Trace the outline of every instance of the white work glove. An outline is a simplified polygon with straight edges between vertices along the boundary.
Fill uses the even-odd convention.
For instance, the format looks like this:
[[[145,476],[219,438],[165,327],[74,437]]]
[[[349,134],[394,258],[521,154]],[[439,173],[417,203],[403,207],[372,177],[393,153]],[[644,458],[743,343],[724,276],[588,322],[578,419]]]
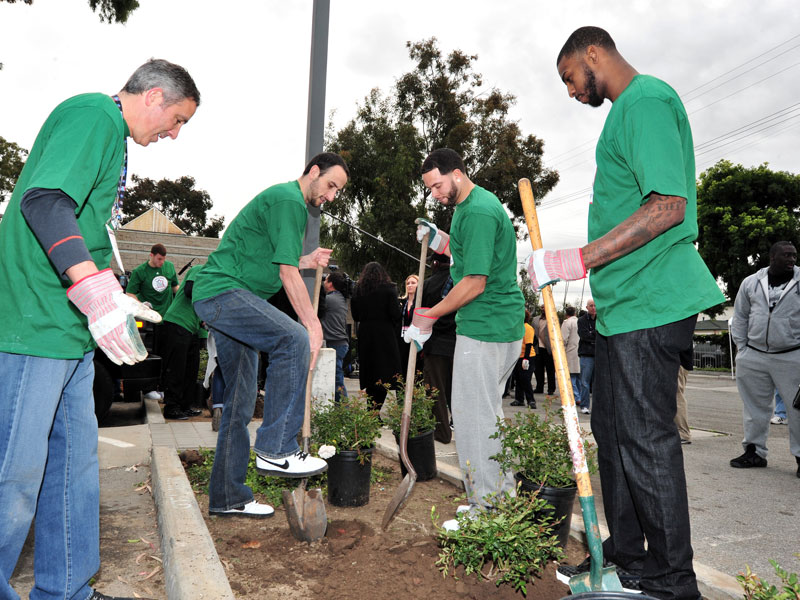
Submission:
[[[88,317],[89,330],[97,344],[111,361],[118,365],[123,363],[132,365],[147,358],[147,352],[141,340],[134,316],[156,323],[162,320],[161,315],[124,293],[110,268],[80,279],[67,290],[67,295],[80,311]]]
[[[542,249],[536,250],[530,254],[527,260],[528,275],[534,288],[540,290],[546,286],[561,280],[568,281],[583,279],[587,273],[584,264],[580,247],[566,250],[549,251]]]
[[[523,359],[521,365],[522,369],[526,372],[529,368],[529,360],[527,359]]]
[[[438,318],[425,316],[429,308],[418,308],[414,312],[411,324],[405,332],[403,338],[406,343],[410,343],[413,339],[418,351],[422,350],[424,344],[430,337],[432,333],[432,327]]]
[[[429,235],[429,248],[433,251],[442,255],[449,244],[449,235],[441,231],[432,223],[424,219],[419,218],[414,221],[418,225],[416,234],[418,242],[421,243],[425,235]]]

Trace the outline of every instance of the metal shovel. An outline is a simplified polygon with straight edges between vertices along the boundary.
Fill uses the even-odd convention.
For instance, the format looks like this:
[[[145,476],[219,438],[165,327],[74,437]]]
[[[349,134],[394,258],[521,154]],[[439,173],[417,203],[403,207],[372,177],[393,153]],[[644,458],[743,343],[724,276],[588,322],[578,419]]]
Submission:
[[[590,572],[570,577],[569,586],[573,594],[592,591],[619,591],[623,589],[614,567],[603,568],[603,552],[594,500],[578,422],[578,416],[574,400],[568,365],[551,286],[547,285],[541,290],[552,348],[563,414],[566,426],[584,524],[591,558]],[[527,177],[519,180],[519,191],[533,250],[543,248],[531,185]]]
[[[398,487],[384,514],[381,528],[386,529],[400,507],[410,494],[417,479],[417,474],[412,465],[407,452],[407,446],[410,423],[416,367],[417,348],[415,342],[410,342],[408,365],[405,382],[404,405],[401,420],[401,429],[399,439],[399,452],[401,460],[407,471],[406,475]],[[415,294],[415,310],[420,307],[422,296],[428,246],[428,238],[426,235],[422,241],[417,288]]]
[[[311,542],[321,539],[325,534],[327,527],[327,519],[326,510],[321,489],[306,490],[308,478],[303,478],[299,486],[292,491],[286,490],[281,491],[291,533],[297,540]],[[312,387],[312,370],[309,370],[306,385],[304,418],[302,428],[302,436],[303,452],[308,454],[311,431],[310,426],[311,395]],[[316,315],[319,305],[319,298],[323,267],[318,266],[316,270],[313,297],[313,307]]]

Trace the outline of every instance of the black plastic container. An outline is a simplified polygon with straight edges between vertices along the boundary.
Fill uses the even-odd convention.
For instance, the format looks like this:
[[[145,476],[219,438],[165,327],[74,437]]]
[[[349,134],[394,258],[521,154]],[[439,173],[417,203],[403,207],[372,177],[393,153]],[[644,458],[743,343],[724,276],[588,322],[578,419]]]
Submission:
[[[409,459],[417,475],[417,481],[424,481],[432,479],[437,476],[437,470],[434,440],[434,429],[415,437],[409,437],[407,444],[407,451]],[[405,477],[407,470],[401,459],[400,463],[402,476]],[[399,436],[395,435],[395,439],[399,446]]]
[[[540,486],[516,474],[516,478],[521,484],[520,488],[522,492],[536,495],[549,503],[553,508],[536,513],[538,518],[548,516],[555,520],[563,518],[554,528],[554,532],[557,536],[560,548],[565,548],[569,537],[574,500],[577,494],[577,487],[558,487]]]
[[[334,506],[345,507],[352,507],[363,506],[369,502],[370,482],[373,448],[359,452],[353,450],[339,451],[332,457],[327,460],[328,464],[327,476],[328,480],[328,502]]]
[[[640,593],[630,593],[622,591],[590,591],[568,596],[560,600],[655,600],[654,598]]]

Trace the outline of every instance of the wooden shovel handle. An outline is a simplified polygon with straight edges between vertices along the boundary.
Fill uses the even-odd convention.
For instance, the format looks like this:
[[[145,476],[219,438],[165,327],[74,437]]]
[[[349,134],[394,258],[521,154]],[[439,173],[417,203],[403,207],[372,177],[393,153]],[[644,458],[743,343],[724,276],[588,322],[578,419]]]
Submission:
[[[311,433],[310,424],[311,397],[313,378],[313,370],[309,368],[306,384],[304,417],[302,427],[303,451],[308,452],[309,441]],[[315,274],[315,281],[312,293],[312,300],[314,315],[318,312],[323,269],[323,266],[317,266]]]

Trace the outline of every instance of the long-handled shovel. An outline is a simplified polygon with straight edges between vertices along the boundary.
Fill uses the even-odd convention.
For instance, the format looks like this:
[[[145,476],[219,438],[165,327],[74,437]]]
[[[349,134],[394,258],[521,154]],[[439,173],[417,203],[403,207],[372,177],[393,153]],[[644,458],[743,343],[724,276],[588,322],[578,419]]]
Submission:
[[[282,495],[288,522],[292,534],[297,540],[310,542],[318,540],[324,536],[327,526],[327,518],[325,506],[321,489],[306,490],[308,478],[303,478],[299,486],[292,491],[283,490]],[[310,425],[311,396],[312,384],[312,371],[309,369],[306,385],[304,418],[302,428],[303,453],[308,453],[311,432]],[[319,304],[319,298],[322,275],[322,266],[317,266],[313,296],[313,307],[316,314]]]
[[[568,435],[570,449],[591,560],[590,572],[570,577],[569,586],[572,593],[578,593],[592,591],[622,591],[622,586],[614,567],[603,568],[602,546],[593,495],[578,422],[578,416],[574,400],[568,365],[551,286],[542,288],[542,294],[546,315],[560,394],[562,409]],[[533,250],[543,248],[531,185],[528,179],[524,178],[519,181],[519,191]]]
[[[404,405],[401,420],[401,430],[399,438],[399,452],[401,460],[407,471],[406,475],[398,487],[383,516],[382,527],[385,530],[394,517],[397,511],[410,494],[417,478],[417,474],[412,465],[407,452],[407,445],[410,422],[415,377],[417,350],[415,342],[410,342],[408,364],[405,384]],[[417,288],[415,294],[415,309],[420,307],[421,303],[428,245],[428,238],[426,235],[422,241]]]

